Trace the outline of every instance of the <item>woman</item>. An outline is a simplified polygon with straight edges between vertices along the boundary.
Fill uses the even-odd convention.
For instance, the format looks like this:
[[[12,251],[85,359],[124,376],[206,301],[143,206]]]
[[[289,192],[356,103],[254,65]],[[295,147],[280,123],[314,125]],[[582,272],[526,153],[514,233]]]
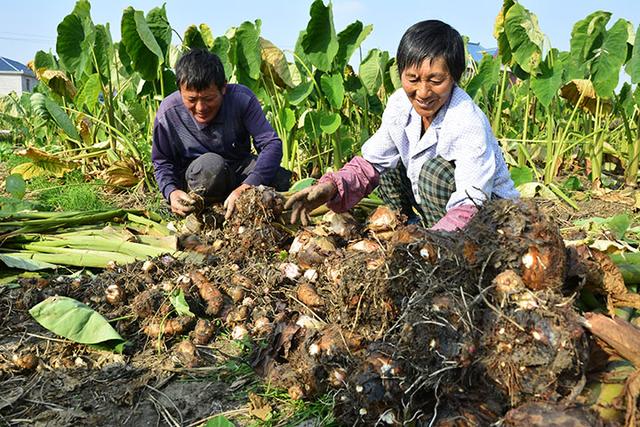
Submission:
[[[396,57],[403,90],[396,91],[389,99],[383,114],[381,128],[362,146],[362,156],[355,157],[339,171],[326,174],[314,185],[293,195],[286,203],[285,208],[292,208],[292,224],[298,220],[307,225],[309,212],[325,203],[335,212],[345,212],[379,185],[379,193],[385,203],[405,214],[413,223],[421,220],[424,226],[449,231],[464,227],[480,205],[489,198],[517,198],[518,194],[511,179],[500,148],[484,113],[458,85],[465,67],[464,43],[459,33],[449,25],[436,20],[418,22],[408,29],[401,39]]]

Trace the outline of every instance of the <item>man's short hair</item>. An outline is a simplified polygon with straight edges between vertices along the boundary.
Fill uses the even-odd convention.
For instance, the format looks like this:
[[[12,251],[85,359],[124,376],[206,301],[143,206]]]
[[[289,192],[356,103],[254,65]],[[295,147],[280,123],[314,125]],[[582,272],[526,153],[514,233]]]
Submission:
[[[215,84],[218,89],[222,90],[226,82],[225,72],[221,60],[216,54],[212,53],[205,49],[198,48],[194,48],[183,54],[177,62],[175,67],[176,75],[176,81],[179,88],[185,87],[187,89],[201,91]]]
[[[439,58],[443,58],[451,75],[455,82],[459,82],[466,65],[463,39],[459,33],[449,25],[439,20],[426,20],[414,24],[404,33],[399,44],[396,57],[398,68],[400,75],[407,67],[418,66],[426,59],[433,60]]]

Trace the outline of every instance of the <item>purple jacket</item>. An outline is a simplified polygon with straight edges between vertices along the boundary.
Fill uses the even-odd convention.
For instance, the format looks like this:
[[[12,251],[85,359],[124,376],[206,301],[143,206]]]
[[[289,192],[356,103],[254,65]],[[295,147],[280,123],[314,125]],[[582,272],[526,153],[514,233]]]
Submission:
[[[189,164],[202,154],[212,152],[220,155],[230,163],[232,168],[251,156],[251,136],[258,156],[255,168],[243,182],[252,185],[269,184],[273,179],[278,169],[282,156],[282,142],[266,118],[259,102],[253,92],[245,86],[237,84],[228,84],[220,110],[213,120],[205,125],[198,124],[189,111],[185,108],[179,90],[173,93],[163,100],[156,115],[153,132],[152,159],[156,181],[163,196],[168,199],[171,192],[177,189],[186,189],[184,174]]]

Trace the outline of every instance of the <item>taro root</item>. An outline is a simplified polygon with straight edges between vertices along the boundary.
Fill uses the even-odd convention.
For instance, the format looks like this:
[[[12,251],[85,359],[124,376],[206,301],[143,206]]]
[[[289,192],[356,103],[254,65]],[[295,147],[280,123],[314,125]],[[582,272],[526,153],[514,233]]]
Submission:
[[[521,276],[526,287],[533,290],[539,290],[548,288],[559,289],[564,284],[566,265],[566,252],[563,241],[556,224],[550,221],[532,202],[505,200],[497,200],[482,206],[463,230],[464,253],[466,261],[474,268],[481,268],[482,264],[489,261],[488,267],[497,273],[506,269],[512,269]]]
[[[193,317],[185,316],[175,318],[167,319],[163,321],[159,319],[150,319],[143,328],[143,332],[148,336],[152,338],[157,338],[161,336],[170,337],[188,332],[188,331],[192,326],[195,320]]]
[[[364,239],[351,243],[347,246],[347,250],[354,251],[358,251],[366,253],[373,253],[382,250],[380,244],[373,240],[369,239]]]
[[[193,368],[199,365],[199,359],[198,352],[196,346],[192,342],[188,340],[184,340],[179,343],[175,346],[173,350],[175,355],[182,365],[187,368]]]
[[[359,224],[351,214],[347,213],[337,213],[330,211],[322,217],[322,224],[327,231],[331,234],[334,234],[347,241],[351,240],[357,237],[357,232],[359,228]]]
[[[301,230],[296,236],[288,252],[295,257],[301,267],[306,269],[321,264],[331,253],[335,252],[336,248],[335,244],[331,238],[317,235],[307,230]]]
[[[138,294],[133,300],[131,307],[134,313],[140,318],[146,318],[154,316],[158,314],[162,315],[167,314],[165,311],[169,307],[165,303],[166,299],[162,292],[158,289],[152,288],[153,289],[148,289]]]
[[[18,368],[22,370],[33,370],[38,366],[39,362],[39,358],[34,354],[29,352],[21,355],[15,354],[13,355],[12,360],[13,364]]]
[[[109,304],[113,305],[117,305],[121,304],[124,298],[124,290],[117,284],[110,284],[105,291],[105,299]]]
[[[213,316],[218,315],[222,307],[224,301],[223,296],[219,289],[209,281],[209,280],[201,271],[192,271],[189,276],[194,284],[199,289],[199,294],[206,304],[206,313]]]
[[[296,290],[296,295],[298,299],[304,304],[309,307],[315,307],[322,306],[324,303],[322,299],[313,286],[310,283],[304,282],[299,284]]]
[[[215,332],[215,325],[211,321],[204,319],[199,319],[196,324],[195,328],[191,333],[192,342],[196,345],[206,345],[210,341],[213,336]]]
[[[387,206],[382,205],[378,207],[370,216],[368,219],[368,229],[375,233],[389,232],[395,230],[402,222],[396,212]]]

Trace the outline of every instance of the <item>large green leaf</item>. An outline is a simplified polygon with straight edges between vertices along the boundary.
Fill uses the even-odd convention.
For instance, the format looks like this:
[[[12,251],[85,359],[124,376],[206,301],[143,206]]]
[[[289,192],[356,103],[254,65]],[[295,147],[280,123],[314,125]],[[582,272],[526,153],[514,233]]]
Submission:
[[[57,65],[54,56],[50,53],[45,52],[41,50],[38,50],[35,55],[33,65],[36,70],[45,69],[43,70],[50,69],[56,69]]]
[[[320,127],[323,133],[330,135],[337,131],[341,124],[341,116],[337,113],[333,113],[322,111],[320,118]]]
[[[530,74],[536,72],[541,60],[544,40],[545,36],[539,29],[537,17],[532,13],[521,5],[517,3],[510,8],[505,17],[505,30],[514,61],[525,71]]]
[[[322,131],[320,121],[322,116],[320,112],[315,110],[309,110],[304,115],[304,130],[310,141],[316,141],[321,138]]]
[[[309,81],[301,83],[297,86],[289,91],[288,92],[287,96],[289,103],[295,106],[300,104],[306,100],[309,95],[313,92],[313,82]]]
[[[563,65],[557,57],[557,52],[555,49],[548,53],[546,60],[540,65],[540,74],[533,75],[531,79],[531,88],[537,98],[544,107],[548,107],[562,85],[563,81]]]
[[[202,34],[201,33],[197,26],[193,24],[186,28],[183,38],[183,46],[190,48],[208,48]]]
[[[217,55],[220,59],[223,65],[227,79],[231,77],[233,71],[233,67],[230,58],[230,54],[231,44],[229,39],[225,36],[220,36],[215,39],[211,51]]]
[[[57,28],[57,33],[56,50],[64,67],[70,72],[78,76],[80,76],[91,62],[91,53],[93,49],[94,35],[88,22],[84,21],[78,16],[72,13],[64,18]]]
[[[77,140],[81,140],[78,133],[70,118],[55,101],[39,93],[35,93],[31,95],[31,102],[36,112],[47,119],[51,119],[71,138]]]
[[[108,24],[107,26],[99,25],[95,25],[95,39],[94,52],[98,70],[103,81],[105,83],[111,79],[111,64],[113,63],[115,52]]]
[[[336,65],[336,69],[339,71],[343,70],[348,63],[353,53],[373,30],[373,26],[371,25],[364,26],[360,21],[355,21],[337,35],[339,47],[334,61]]]
[[[499,79],[500,65],[499,59],[485,53],[479,65],[477,74],[470,80],[465,89],[469,96],[473,98],[479,90],[490,91],[493,87],[497,85]]]
[[[310,13],[311,17],[301,41],[301,46],[308,60],[317,68],[323,71],[329,71],[334,58],[338,51],[339,46],[333,22],[332,5],[325,6],[322,0],[316,0],[311,4]]]
[[[511,50],[505,29],[505,17],[511,7],[515,4],[514,0],[504,0],[502,8],[496,18],[494,25],[494,36],[497,40],[498,44],[498,51],[503,64],[509,64],[512,58],[512,54]]]
[[[238,28],[235,34],[237,61],[237,68],[236,72],[241,83],[240,76],[246,76],[253,80],[259,79],[262,59],[259,37],[259,28],[251,22],[245,21]],[[258,26],[261,23],[257,22]]]
[[[631,82],[634,84],[640,83],[640,25],[636,32],[633,50],[632,56],[628,64],[627,69],[628,74],[631,76]]]
[[[146,17],[146,22],[158,45],[163,53],[163,58],[165,58],[165,62],[167,62],[168,54],[168,50],[171,43],[172,35],[172,29],[167,18],[165,4],[160,7],[155,7],[149,11]]]
[[[593,51],[601,45],[603,35],[605,31],[605,27],[611,16],[611,12],[596,11],[585,18],[575,23],[571,33],[570,48],[571,55],[577,63],[582,63],[593,57]]]
[[[360,64],[359,75],[361,80],[369,95],[373,95],[377,93],[383,82],[383,78],[386,65],[389,60],[389,56],[388,52],[377,49],[371,49],[364,61]]]
[[[59,296],[53,296],[46,299],[29,310],[29,312],[36,321],[45,328],[56,334],[78,343],[85,344],[97,344],[109,341],[124,342],[124,340],[107,321],[104,317],[86,305],[69,297]]]
[[[207,24],[203,23],[202,22],[199,26],[200,32],[203,39],[207,47],[207,48],[211,49],[214,43],[214,38],[213,33],[211,29]]]
[[[93,111],[98,101],[99,96],[102,89],[100,81],[100,76],[96,73],[88,77],[84,82],[83,86],[75,97],[74,102],[77,107],[81,108],[85,106],[91,111]]]
[[[619,19],[609,30],[605,32],[602,44],[600,48],[596,50],[595,55],[591,63],[590,69],[593,83],[597,94],[601,97],[611,97],[617,85],[621,68],[626,58],[627,42],[628,33],[627,30],[627,21],[623,19]]]
[[[329,101],[332,107],[338,110],[342,105],[345,93],[342,76],[339,74],[322,74],[320,78],[320,86],[325,96]]]
[[[142,11],[137,11],[131,6],[124,10],[122,17],[121,24],[122,43],[125,45],[127,54],[131,60],[132,67],[136,71],[146,80],[153,81],[157,79],[159,66],[164,60],[164,54],[161,48],[157,42],[146,21]]]

